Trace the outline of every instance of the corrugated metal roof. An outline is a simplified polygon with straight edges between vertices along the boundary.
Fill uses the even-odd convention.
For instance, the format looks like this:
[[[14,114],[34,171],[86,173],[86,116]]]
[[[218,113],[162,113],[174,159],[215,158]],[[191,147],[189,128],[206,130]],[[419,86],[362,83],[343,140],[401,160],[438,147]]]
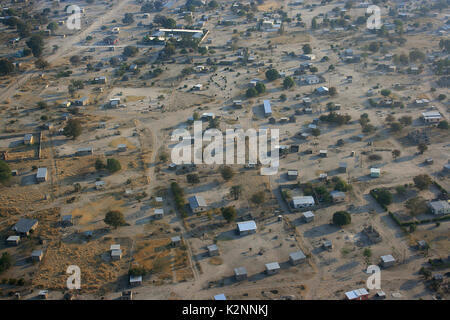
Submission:
[[[255,221],[251,220],[250,221],[240,222],[237,224],[239,231],[240,232],[254,230],[258,229],[257,228]]]

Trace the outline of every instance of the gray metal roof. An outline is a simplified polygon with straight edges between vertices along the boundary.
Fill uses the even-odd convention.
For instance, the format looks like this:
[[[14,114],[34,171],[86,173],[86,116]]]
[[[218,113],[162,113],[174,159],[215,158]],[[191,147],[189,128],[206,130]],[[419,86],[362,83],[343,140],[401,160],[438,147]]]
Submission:
[[[203,197],[199,196],[193,196],[188,199],[191,209],[195,209],[199,207],[206,207],[206,203]]]
[[[346,196],[344,192],[335,190],[334,190],[330,192],[330,195],[333,197],[344,197]]]
[[[315,204],[314,198],[311,196],[295,196],[297,197],[293,197],[292,202],[293,200],[294,205],[309,204]]]
[[[37,171],[36,177],[39,178],[45,178],[47,175],[47,168],[38,168]]]
[[[300,250],[299,251],[291,253],[290,256],[291,259],[294,260],[301,260],[306,259],[306,257],[304,253]]]
[[[313,217],[315,216],[313,212],[311,211],[306,211],[308,212],[305,212],[304,211],[303,216],[307,218]]]
[[[269,263],[265,265],[267,270],[275,270],[280,269],[280,267],[278,263],[279,262],[272,262],[270,263]]]
[[[235,268],[234,271],[235,275],[247,275],[247,271],[245,267],[237,267],[239,268]]]
[[[181,237],[179,236],[174,236],[176,237],[172,237],[171,240],[172,242],[176,242],[181,241]]]
[[[252,230],[256,230],[257,228],[255,221],[251,220],[247,221],[241,222],[240,221],[237,225],[239,232],[247,231]]]
[[[41,250],[34,250],[31,254],[32,257],[40,257],[43,253],[43,251]]]
[[[272,113],[270,101],[268,100],[264,100],[263,102],[264,108],[264,112],[267,114]]]
[[[213,244],[208,246],[207,247],[208,251],[214,251],[218,250],[218,249],[217,245]]]
[[[385,256],[381,256],[381,260],[384,262],[394,262],[395,260],[395,258],[391,255],[383,255]]]
[[[429,206],[433,209],[437,211],[445,209],[450,209],[450,204],[446,201],[440,200],[442,201],[434,201],[429,203]]]
[[[28,233],[38,222],[38,220],[34,219],[24,219],[26,218],[19,220],[14,227],[14,230],[20,233]]]

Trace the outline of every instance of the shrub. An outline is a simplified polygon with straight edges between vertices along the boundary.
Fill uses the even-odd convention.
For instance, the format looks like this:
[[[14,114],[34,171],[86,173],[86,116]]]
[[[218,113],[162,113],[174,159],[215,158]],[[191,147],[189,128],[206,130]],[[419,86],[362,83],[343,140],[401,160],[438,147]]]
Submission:
[[[258,205],[263,203],[265,199],[265,192],[264,194],[263,190],[252,195],[251,200],[253,203],[258,204]]]
[[[226,208],[221,208],[221,211],[223,216],[228,223],[234,221],[237,215],[236,210],[234,207],[224,207]]]
[[[109,172],[114,173],[121,170],[121,166],[120,162],[116,159],[112,158],[108,159],[107,158],[107,162],[106,167]]]
[[[1,160],[0,161],[0,183],[4,183],[10,180],[10,179],[12,175],[11,170],[9,166],[5,161]]]
[[[193,184],[199,183],[200,182],[198,174],[189,174],[185,177],[187,177],[187,182]]]
[[[220,172],[224,180],[228,181],[229,180],[233,177],[234,173],[231,167],[227,166],[225,166],[221,168]]]
[[[425,175],[427,174],[423,174],[421,175],[415,176],[413,179],[415,186],[421,190],[425,190],[426,189],[431,185],[432,181],[430,177],[431,176]]]

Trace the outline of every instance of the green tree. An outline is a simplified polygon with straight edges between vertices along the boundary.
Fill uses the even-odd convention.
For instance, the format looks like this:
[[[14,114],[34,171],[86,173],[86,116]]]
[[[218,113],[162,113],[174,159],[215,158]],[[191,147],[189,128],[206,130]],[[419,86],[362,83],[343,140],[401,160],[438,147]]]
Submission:
[[[1,257],[0,260],[0,273],[2,273],[7,270],[13,265],[13,261],[12,257],[8,252],[4,252]]]
[[[0,75],[3,76],[10,74],[15,71],[13,70],[15,69],[13,63],[8,60],[3,58],[4,59],[0,59]]]
[[[334,87],[330,87],[329,90],[329,95],[331,96],[335,96],[337,93],[337,89]]]
[[[230,194],[234,197],[235,200],[238,200],[240,195],[241,195],[242,191],[242,187],[239,185],[234,185],[236,186],[232,186],[230,190]]]
[[[4,183],[9,181],[12,175],[11,170],[9,166],[5,161],[1,160],[0,161],[0,183]]]
[[[302,49],[304,54],[310,54],[312,53],[312,49],[310,45],[308,44],[304,44],[306,45],[303,45]]]
[[[32,52],[34,57],[40,57],[42,54],[44,46],[44,41],[42,36],[38,34],[36,34],[32,36],[31,37],[26,43],[26,45],[30,48]]]
[[[440,122],[439,123],[437,127],[437,128],[445,130],[448,130],[449,129],[449,125],[448,121],[445,120]]]
[[[400,150],[396,149],[392,151],[392,155],[394,159],[396,159],[400,156],[401,152]]]
[[[56,22],[52,22],[47,25],[47,29],[51,31],[51,33],[54,33],[58,28],[58,24]]]
[[[187,178],[187,182],[191,184],[195,184],[200,182],[200,180],[198,174],[189,174],[185,177]]]
[[[265,199],[265,194],[263,190],[252,195],[251,200],[254,203],[258,205],[262,204],[263,203]]]
[[[249,88],[248,88],[246,92],[246,96],[247,98],[251,98],[257,96],[258,94],[257,89],[256,91],[255,87],[251,87]]]
[[[221,208],[221,211],[223,216],[228,223],[234,221],[237,215],[236,210],[234,207],[224,207],[226,208]]]
[[[393,197],[390,191],[386,189],[382,188],[384,189],[380,189],[375,193],[377,198],[377,201],[381,204],[386,206],[392,203],[393,199]]]
[[[288,89],[294,86],[295,82],[294,81],[291,77],[286,77],[283,82],[283,85],[284,89]]]
[[[225,166],[221,168],[220,172],[224,180],[228,181],[229,180],[233,177],[234,173],[231,167],[229,166]]]
[[[391,93],[392,92],[388,89],[382,89],[381,91],[381,95],[383,95],[385,97],[389,96]]]
[[[102,159],[96,159],[95,164],[95,169],[97,170],[101,170],[105,168],[106,168],[106,164],[104,163]]]
[[[258,94],[261,94],[265,92],[266,90],[266,86],[261,82],[257,82],[255,86],[255,88]]]
[[[68,137],[73,137],[71,138],[76,139],[82,132],[82,127],[79,119],[69,119],[66,125],[63,130],[64,135]]]
[[[281,77],[280,76],[280,75],[276,69],[271,69],[267,70],[265,74],[267,79],[270,81],[273,81]]]
[[[123,51],[123,54],[128,57],[132,57],[136,56],[139,51],[139,49],[135,46],[126,46]]]
[[[419,150],[420,154],[423,154],[428,148],[426,144],[424,143],[419,143],[418,148],[418,152]]]
[[[345,211],[338,211],[333,214],[333,224],[337,225],[338,226],[342,226],[347,225],[351,223],[351,217],[349,213]]]
[[[121,170],[121,166],[120,162],[116,159],[112,158],[108,158],[107,161],[106,167],[109,172],[114,173]]]
[[[126,221],[125,221],[123,213],[117,210],[111,210],[105,215],[104,222],[109,225],[115,228],[115,229],[120,226],[126,225]]]
[[[423,174],[421,175],[415,176],[413,179],[415,186],[421,190],[425,190],[426,189],[432,184],[432,180],[429,175]]]
[[[319,128],[315,128],[311,130],[312,135],[316,137],[320,135],[321,133],[320,129]]]

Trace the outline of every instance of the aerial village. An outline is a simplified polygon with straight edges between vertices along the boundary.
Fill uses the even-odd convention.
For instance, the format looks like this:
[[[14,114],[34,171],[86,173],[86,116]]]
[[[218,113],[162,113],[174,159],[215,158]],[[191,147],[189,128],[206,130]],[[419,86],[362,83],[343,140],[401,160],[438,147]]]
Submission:
[[[1,1],[0,100],[0,299],[99,300],[163,299],[234,300],[367,300],[440,300],[449,298],[450,253],[450,132],[449,128],[450,42],[450,2],[443,0],[404,1],[316,0],[10,0]],[[242,164],[175,163],[172,156],[176,144],[171,135],[177,129],[193,130],[194,123],[201,121],[202,130],[279,130],[279,166],[274,175],[261,174],[262,163],[247,160]],[[379,26],[368,29],[368,8],[374,5],[381,9]],[[371,266],[380,268],[379,287],[367,287]],[[81,284],[72,288],[67,281],[75,267],[79,272]]]

